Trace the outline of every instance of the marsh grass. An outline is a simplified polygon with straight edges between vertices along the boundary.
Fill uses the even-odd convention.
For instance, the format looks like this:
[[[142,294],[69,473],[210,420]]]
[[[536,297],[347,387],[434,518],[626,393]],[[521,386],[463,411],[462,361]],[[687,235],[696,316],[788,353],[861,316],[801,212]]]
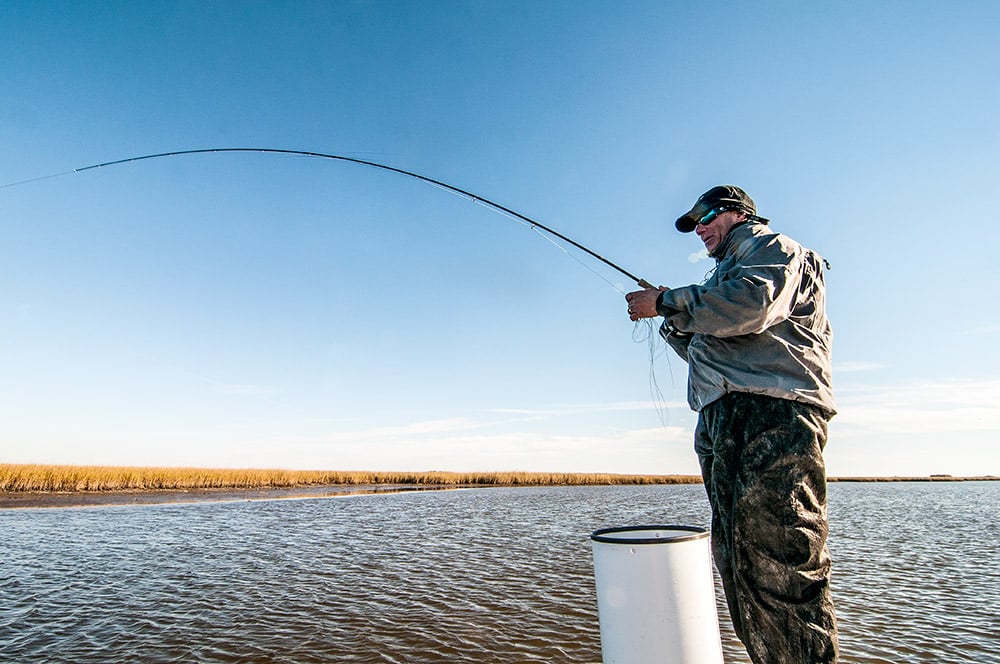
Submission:
[[[329,471],[265,469],[224,469],[9,464],[0,464],[0,492],[73,492],[140,491],[203,489],[258,489],[329,485],[414,485],[437,486],[524,486],[683,484],[701,483],[701,477],[686,475],[640,475],[520,472],[496,472],[470,473],[437,471],[419,472]]]
[[[977,481],[997,481],[1000,477],[991,475],[979,476],[958,476],[934,474],[928,476],[858,476],[832,477],[827,480],[831,482],[954,482]]]

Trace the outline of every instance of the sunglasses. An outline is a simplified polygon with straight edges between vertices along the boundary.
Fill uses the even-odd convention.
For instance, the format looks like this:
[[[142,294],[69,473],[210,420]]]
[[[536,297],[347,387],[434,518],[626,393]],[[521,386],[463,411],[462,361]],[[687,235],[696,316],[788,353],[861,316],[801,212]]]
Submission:
[[[712,209],[698,221],[698,225],[706,226],[710,224],[723,211],[719,209]]]
[[[712,209],[707,213],[697,222],[699,225],[706,226],[710,224],[722,213],[737,208],[729,206],[724,206]]]

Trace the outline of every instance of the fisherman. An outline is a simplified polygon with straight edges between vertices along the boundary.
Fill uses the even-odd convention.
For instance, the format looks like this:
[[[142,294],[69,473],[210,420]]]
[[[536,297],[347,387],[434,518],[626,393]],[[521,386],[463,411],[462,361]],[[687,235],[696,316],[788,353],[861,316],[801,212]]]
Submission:
[[[689,367],[688,402],[699,414],[694,444],[712,511],[712,551],[721,576],[734,629],[755,664],[825,664],[835,662],[838,655],[836,620],[830,593],[831,561],[826,543],[828,531],[825,466],[822,453],[827,437],[827,422],[836,413],[831,384],[831,328],[825,313],[824,260],[817,254],[769,228],[767,219],[757,216],[754,201],[739,187],[724,185],[711,188],[674,224],[681,233],[696,232],[717,265],[703,285],[639,290],[626,295],[630,320],[663,316],[660,334]]]

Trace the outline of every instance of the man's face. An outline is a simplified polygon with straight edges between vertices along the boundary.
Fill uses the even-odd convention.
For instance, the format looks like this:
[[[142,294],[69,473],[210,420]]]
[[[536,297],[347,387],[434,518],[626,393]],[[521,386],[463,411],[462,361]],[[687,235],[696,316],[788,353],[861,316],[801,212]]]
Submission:
[[[703,242],[709,254],[712,254],[721,244],[730,230],[744,219],[744,212],[736,210],[730,210],[719,214],[706,225],[698,224],[695,229],[696,233]]]

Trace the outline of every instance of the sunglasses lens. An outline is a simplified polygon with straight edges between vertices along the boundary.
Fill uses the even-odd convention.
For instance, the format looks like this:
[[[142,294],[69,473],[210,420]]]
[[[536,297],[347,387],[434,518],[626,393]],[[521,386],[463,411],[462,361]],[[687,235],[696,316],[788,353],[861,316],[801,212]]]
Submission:
[[[706,214],[699,222],[700,225],[706,225],[710,224],[719,213],[717,210],[712,210]]]

